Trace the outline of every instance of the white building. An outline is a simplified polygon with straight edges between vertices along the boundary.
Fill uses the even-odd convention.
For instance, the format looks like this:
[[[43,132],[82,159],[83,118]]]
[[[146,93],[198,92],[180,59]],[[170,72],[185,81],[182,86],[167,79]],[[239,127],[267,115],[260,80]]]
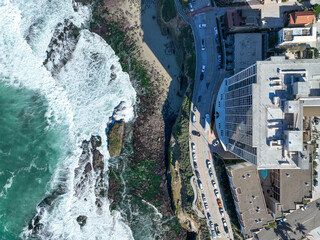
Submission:
[[[316,26],[315,24],[307,27],[289,28],[285,28],[281,29],[278,33],[278,47],[283,47],[289,45],[301,45],[301,44],[305,45],[309,45],[309,47],[316,47],[316,43],[317,33]]]

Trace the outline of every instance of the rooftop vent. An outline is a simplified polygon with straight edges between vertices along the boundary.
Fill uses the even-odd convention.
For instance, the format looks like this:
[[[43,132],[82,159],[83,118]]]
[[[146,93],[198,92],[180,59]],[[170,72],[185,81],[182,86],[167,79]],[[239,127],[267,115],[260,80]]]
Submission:
[[[250,177],[251,176],[248,172],[247,176]]]
[[[246,179],[245,175],[242,175],[242,178],[245,179]]]
[[[252,195],[252,199],[255,199],[257,197],[254,195]]]
[[[287,175],[285,176],[290,177],[290,174],[288,173],[285,174]]]

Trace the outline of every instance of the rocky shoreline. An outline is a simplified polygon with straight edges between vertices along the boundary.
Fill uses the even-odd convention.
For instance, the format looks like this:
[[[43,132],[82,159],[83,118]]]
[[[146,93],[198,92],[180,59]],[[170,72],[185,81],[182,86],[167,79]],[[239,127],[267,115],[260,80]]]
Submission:
[[[170,191],[170,182],[167,178],[167,169],[168,165],[167,152],[172,126],[177,115],[171,108],[169,98],[172,79],[144,42],[141,27],[137,20],[141,14],[141,2],[133,0],[106,0],[92,1],[80,1],[84,4],[93,4],[93,18],[89,29],[101,36],[113,49],[118,57],[124,71],[128,72],[138,94],[138,105],[136,111],[137,117],[132,126],[115,117],[117,111],[121,109],[121,103],[116,107],[113,115],[110,119],[106,130],[109,140],[108,144],[110,156],[108,176],[105,175],[104,157],[98,149],[101,145],[101,138],[93,135],[90,140],[84,140],[81,145],[82,153],[79,157],[78,166],[74,171],[75,178],[74,193],[77,198],[87,200],[82,195],[82,190],[92,179],[91,174],[96,176],[94,182],[95,204],[99,210],[105,202],[107,194],[110,201],[110,210],[122,210],[127,200],[139,202],[137,206],[145,208],[141,205],[146,205],[154,211],[160,228],[155,239],[187,239],[188,233],[179,223],[173,209]],[[176,59],[183,75],[178,76],[179,88],[175,93],[180,99],[184,93],[181,89],[183,85],[189,86],[192,80],[189,76],[193,76],[191,67],[186,67],[193,55],[185,50],[191,46],[184,40],[185,34],[189,34],[186,23],[178,16],[166,23],[162,18],[162,0],[158,0],[156,4],[158,13],[157,20],[164,35],[170,34],[175,48]],[[40,222],[45,208],[51,208],[57,198],[65,193],[65,188],[61,185],[41,202],[38,206],[39,211],[29,223],[28,228],[32,236],[37,237],[39,233],[43,234],[44,225]],[[71,24],[63,31],[73,37],[75,44],[80,32]],[[87,216],[79,214],[75,219],[81,228],[87,224]],[[55,65],[50,70],[58,73],[63,65]],[[65,55],[62,62],[64,64],[71,56]],[[55,52],[47,52],[49,60]],[[130,225],[132,221],[127,215],[127,221]],[[125,160],[120,153],[126,152]],[[130,139],[131,143],[125,143],[126,138]],[[108,187],[104,178],[108,177]],[[71,49],[74,45],[64,47]],[[53,42],[52,46],[58,43]]]
[[[101,145],[101,138],[98,136],[92,136],[89,141],[85,140],[83,141],[81,146],[82,152],[79,158],[78,163],[78,167],[74,171],[75,184],[74,187],[74,197],[81,199],[82,197],[82,189],[86,187],[89,184],[87,183],[95,180],[94,184],[95,202],[98,209],[100,209],[104,203],[104,199],[106,195],[107,191],[107,187],[105,183],[104,176],[104,165],[103,156],[98,149]],[[51,194],[46,197],[38,204],[37,208],[38,212],[30,221],[28,225],[28,229],[30,232],[30,236],[35,238],[41,235],[50,236],[51,233],[47,232],[44,228],[44,225],[41,220],[46,209],[50,209],[55,203],[58,198],[66,192],[65,190],[66,186],[65,187],[62,182]],[[79,215],[75,220],[77,221],[80,227],[85,226],[86,222],[87,216],[83,215]],[[91,177],[94,175],[98,176],[95,178]]]
[[[138,93],[138,106],[136,112],[137,117],[132,128],[125,128],[125,136],[132,134],[133,151],[126,157],[130,160],[125,163],[121,157],[109,169],[109,183],[108,198],[112,201],[110,210],[118,209],[122,202],[126,201],[123,196],[123,189],[126,188],[127,193],[140,201],[147,201],[154,205],[161,214],[163,221],[163,231],[161,239],[187,239],[187,230],[182,228],[177,219],[173,210],[171,197],[169,192],[170,184],[167,179],[167,150],[171,133],[171,129],[177,115],[165,109],[170,109],[167,99],[171,80],[161,68],[151,57],[145,46],[141,26],[137,20],[140,16],[141,1],[113,0],[97,1],[93,9],[93,21],[90,29],[105,39],[119,57],[123,70],[128,72],[133,83]],[[180,89],[183,84],[190,85],[192,79],[188,76],[195,76],[187,61],[192,60],[192,53],[188,52],[187,48],[193,48],[192,43],[186,42],[184,37],[193,33],[179,16],[166,23],[161,16],[163,4],[160,0],[155,3],[157,7],[157,21],[160,25],[163,34],[170,35],[176,50],[176,58],[179,66],[184,74],[179,77]],[[121,151],[116,150],[114,154],[110,144],[110,155],[116,158]],[[110,143],[114,141],[117,134],[112,136],[108,133]],[[128,146],[124,146],[125,151],[130,151]],[[111,129],[119,129],[116,124]],[[127,178],[121,177],[125,173]],[[125,126],[121,127],[120,133]]]

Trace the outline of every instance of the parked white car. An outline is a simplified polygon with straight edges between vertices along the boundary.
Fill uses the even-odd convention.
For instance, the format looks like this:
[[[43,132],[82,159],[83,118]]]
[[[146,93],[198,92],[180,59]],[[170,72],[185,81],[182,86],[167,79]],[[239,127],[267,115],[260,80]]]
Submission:
[[[220,198],[220,197],[219,193],[217,189],[214,189],[215,196],[218,198]]]
[[[206,28],[207,25],[204,23],[200,24],[199,23],[199,28]]]
[[[215,147],[220,143],[219,140],[215,140],[217,141],[214,141],[213,146],[214,147]]]
[[[219,208],[219,211],[222,217],[224,217],[224,212],[222,208]]]
[[[191,13],[192,12],[194,11],[193,7],[190,1],[189,5]]]
[[[204,205],[206,210],[209,211],[209,208],[207,203],[205,201]]]
[[[198,184],[201,191],[203,191],[203,186],[201,181],[199,180],[198,179]]]
[[[206,162],[207,168],[210,169],[211,167],[211,163],[209,159],[207,159]]]
[[[194,153],[196,151],[195,147],[195,143],[191,143],[191,148]]]
[[[192,122],[195,123],[196,123],[196,117],[194,113],[192,113]]]
[[[211,168],[210,168],[208,172],[210,177],[213,178],[213,174]]]
[[[205,194],[202,193],[202,196],[203,202],[207,202],[205,195]]]
[[[217,186],[214,180],[211,180],[212,186],[213,184],[214,189],[217,189]]]
[[[215,35],[218,35],[218,32],[217,27],[214,27]]]

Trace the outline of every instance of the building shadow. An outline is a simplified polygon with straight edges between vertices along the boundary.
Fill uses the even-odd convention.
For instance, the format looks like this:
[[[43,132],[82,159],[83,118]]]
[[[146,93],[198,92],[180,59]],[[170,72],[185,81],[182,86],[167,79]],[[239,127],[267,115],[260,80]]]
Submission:
[[[167,80],[171,78],[169,90],[166,94],[166,98],[162,110],[162,114],[165,124],[165,154],[167,152],[172,129],[178,115],[188,84],[185,77],[183,75],[184,65],[179,66],[177,62],[177,58],[182,59],[181,50],[172,40],[170,36],[170,31],[160,19],[160,0],[142,0],[141,17],[141,27],[143,31],[143,40],[149,49],[151,54],[155,56],[163,67],[162,72],[168,73]],[[164,155],[167,159],[167,154]]]

